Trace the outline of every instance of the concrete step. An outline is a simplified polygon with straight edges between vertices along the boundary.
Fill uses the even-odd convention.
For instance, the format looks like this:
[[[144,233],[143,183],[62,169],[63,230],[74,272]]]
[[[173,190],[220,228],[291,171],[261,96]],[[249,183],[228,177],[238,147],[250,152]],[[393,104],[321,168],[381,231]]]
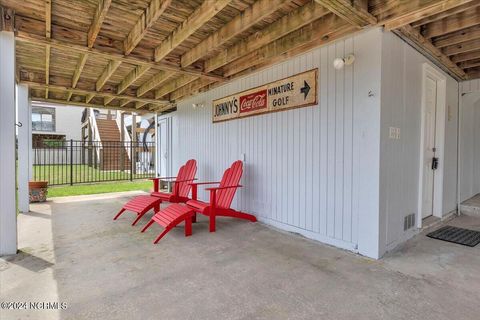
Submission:
[[[473,197],[461,203],[460,208],[460,213],[466,215],[471,216],[480,217],[480,194],[478,194]]]

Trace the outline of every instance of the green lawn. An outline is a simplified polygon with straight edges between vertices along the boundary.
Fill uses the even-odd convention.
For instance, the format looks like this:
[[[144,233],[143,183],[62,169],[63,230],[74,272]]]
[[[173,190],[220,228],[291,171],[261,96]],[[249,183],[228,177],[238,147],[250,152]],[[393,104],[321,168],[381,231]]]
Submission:
[[[48,197],[57,197],[64,196],[83,195],[105,193],[137,190],[150,191],[153,187],[152,181],[148,180],[137,180],[135,181],[125,181],[105,182],[93,184],[78,184],[71,186],[53,186],[49,187],[48,192]]]
[[[130,172],[126,171],[104,171],[85,165],[72,165],[72,177],[74,183],[81,182],[89,182],[115,180],[130,180]],[[50,185],[57,184],[69,184],[71,175],[70,168],[69,166],[52,165],[35,165],[33,168],[33,180],[38,181],[48,181]],[[153,172],[148,174],[134,174],[132,179],[139,179],[153,177],[154,173]]]

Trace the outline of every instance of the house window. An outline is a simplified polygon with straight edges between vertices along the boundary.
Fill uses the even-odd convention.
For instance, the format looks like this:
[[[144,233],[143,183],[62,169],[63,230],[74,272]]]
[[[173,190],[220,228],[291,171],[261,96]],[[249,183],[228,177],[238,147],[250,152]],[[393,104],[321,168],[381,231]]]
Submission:
[[[55,132],[55,109],[46,107],[32,107],[32,131],[40,131]]]

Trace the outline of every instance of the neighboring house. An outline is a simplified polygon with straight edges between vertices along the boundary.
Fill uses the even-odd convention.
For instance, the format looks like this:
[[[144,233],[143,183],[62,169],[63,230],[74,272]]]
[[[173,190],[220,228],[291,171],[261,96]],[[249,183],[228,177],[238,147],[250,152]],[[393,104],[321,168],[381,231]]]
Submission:
[[[45,104],[34,103],[31,110],[32,118],[32,144],[33,148],[41,148],[58,141],[63,141],[71,139],[76,140],[81,140],[81,119],[83,108],[70,106],[68,107]]]

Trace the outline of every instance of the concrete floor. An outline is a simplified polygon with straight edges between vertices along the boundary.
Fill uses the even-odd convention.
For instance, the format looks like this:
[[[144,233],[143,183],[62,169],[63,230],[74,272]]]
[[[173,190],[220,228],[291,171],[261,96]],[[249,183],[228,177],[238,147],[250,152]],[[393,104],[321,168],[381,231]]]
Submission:
[[[113,215],[132,194],[89,196],[63,198],[32,206],[33,213],[19,215],[19,254],[0,260],[0,301],[67,302],[65,310],[0,310],[0,319],[270,319],[367,319],[480,320],[480,246],[471,248],[418,236],[396,252],[378,262],[290,234],[277,231],[263,225],[223,218],[218,220],[218,231],[210,235],[205,217],[195,225],[193,237],[183,237],[183,228],[174,229],[156,246],[151,243],[161,228],[154,226],[145,235],[139,232],[147,217],[136,227],[130,227],[134,215],[126,213],[116,222],[112,222]],[[448,223],[480,230],[480,218],[463,216]]]

